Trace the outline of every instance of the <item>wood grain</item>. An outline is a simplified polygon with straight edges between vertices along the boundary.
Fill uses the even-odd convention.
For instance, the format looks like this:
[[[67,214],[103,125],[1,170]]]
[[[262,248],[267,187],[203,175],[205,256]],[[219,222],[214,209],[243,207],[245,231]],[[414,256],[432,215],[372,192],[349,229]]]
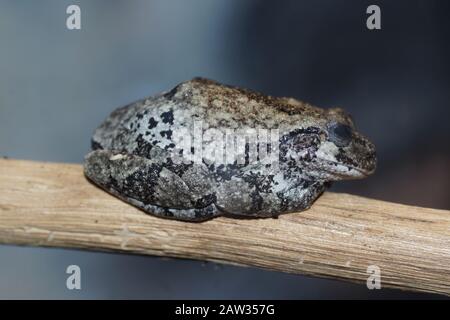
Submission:
[[[121,201],[90,184],[83,175],[81,165],[48,163],[0,159],[0,243],[9,244],[102,250],[205,260],[237,265],[253,266],[286,272],[341,279],[366,283],[368,266],[375,265],[381,269],[381,286],[450,295],[450,212],[391,203],[346,194],[324,193],[308,211],[283,215],[276,219],[244,219],[218,218],[202,223],[189,223],[153,217]]]

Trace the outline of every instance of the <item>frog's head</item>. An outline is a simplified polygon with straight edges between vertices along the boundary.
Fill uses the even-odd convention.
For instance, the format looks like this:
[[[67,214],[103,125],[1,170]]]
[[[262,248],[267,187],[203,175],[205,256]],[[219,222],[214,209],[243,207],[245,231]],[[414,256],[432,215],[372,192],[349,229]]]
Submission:
[[[296,164],[306,174],[318,179],[332,181],[363,178],[373,173],[376,167],[376,157],[375,146],[366,138],[357,131],[351,117],[339,108],[334,108],[326,110],[320,117],[320,120],[314,121],[315,125],[305,128],[292,130],[286,135],[282,137],[282,143],[280,149],[282,157],[288,155],[288,158],[296,160]],[[288,152],[286,147],[290,149]]]

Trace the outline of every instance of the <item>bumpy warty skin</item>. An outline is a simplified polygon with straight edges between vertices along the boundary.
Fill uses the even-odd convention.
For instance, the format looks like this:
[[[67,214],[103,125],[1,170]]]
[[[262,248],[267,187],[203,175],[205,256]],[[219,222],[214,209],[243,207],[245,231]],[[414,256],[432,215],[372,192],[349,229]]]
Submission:
[[[153,215],[188,221],[201,221],[225,214],[252,217],[275,217],[280,214],[307,209],[332,181],[362,178],[374,173],[376,165],[375,146],[357,131],[349,115],[339,108],[322,109],[292,98],[267,96],[250,90],[224,85],[208,79],[195,78],[178,85],[170,91],[146,98],[116,110],[96,129],[92,138],[92,151],[86,156],[84,166],[86,177],[105,190]],[[188,147],[179,140],[191,133],[199,133],[204,147],[214,146],[220,138],[205,139],[207,132],[225,137],[229,133],[255,132],[254,129],[275,132],[276,140],[245,140],[244,149],[237,150],[235,161],[219,162],[205,156],[198,161],[187,161],[183,156],[196,154],[200,151],[195,142]],[[266,162],[249,157],[250,151],[261,150],[267,145],[268,152],[276,153],[275,162]],[[245,161],[237,161],[239,156]]]

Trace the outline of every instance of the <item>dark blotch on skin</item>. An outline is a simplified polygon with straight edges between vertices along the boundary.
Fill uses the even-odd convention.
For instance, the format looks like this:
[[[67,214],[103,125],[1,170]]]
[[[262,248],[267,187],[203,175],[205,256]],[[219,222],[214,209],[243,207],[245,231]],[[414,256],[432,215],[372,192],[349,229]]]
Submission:
[[[151,143],[147,141],[143,138],[142,134],[139,134],[136,140],[137,144],[137,149],[136,147],[135,152],[136,154],[144,157],[148,157],[152,148],[153,147]]]
[[[251,203],[251,211],[255,212],[259,212],[262,210],[263,204],[263,199],[262,197],[257,190],[254,190],[254,191],[250,193]]]
[[[166,131],[161,131],[160,133],[162,137],[165,137],[170,140],[172,136],[172,130],[164,130]]]
[[[164,95],[165,98],[169,100],[170,100],[174,97],[178,90],[179,86],[179,85],[175,87],[171,90],[165,94]]]
[[[284,171],[284,177],[288,178],[294,175],[302,172],[301,166],[299,161],[310,162],[315,157],[315,153],[320,145],[320,140],[319,136],[323,131],[316,127],[308,127],[303,129],[301,128],[290,132],[280,138],[280,144],[279,151],[280,161],[287,164],[287,167]],[[291,157],[287,157],[289,150],[297,150],[295,151],[307,150],[308,152],[304,154],[301,158],[295,159]]]
[[[149,120],[148,128],[151,129],[156,127],[158,123],[158,121],[156,121],[152,116]]]
[[[174,162],[169,156],[167,159],[166,157],[165,167],[172,172],[173,172],[179,176],[182,177],[185,172],[190,168],[192,167],[192,164],[190,163],[183,163],[179,164],[175,163]]]
[[[209,194],[205,196],[204,196],[201,198],[196,200],[195,205],[194,203],[195,208],[203,208],[215,202],[216,202],[217,199],[215,194]]]
[[[237,176],[243,173],[240,169],[239,165],[237,165],[236,161],[232,164],[228,164],[224,165],[222,164],[216,167],[213,165],[210,166],[209,169],[212,173],[215,180],[215,181],[219,182],[224,181],[229,181],[231,180],[233,176]]]
[[[121,189],[124,194],[132,198],[137,199],[141,201],[155,201],[152,197],[159,176],[163,166],[157,164],[153,164],[146,169],[148,170],[138,170],[124,179],[123,182],[123,186]]]
[[[97,142],[93,140],[91,140],[91,148],[92,150],[96,150],[103,149],[103,148],[100,143]]]
[[[164,124],[165,123],[173,124],[174,116],[172,111],[169,111],[165,112],[161,114],[161,118]]]
[[[318,134],[321,132],[319,128],[315,127],[308,127],[303,129],[301,128],[297,129],[288,133],[280,138],[280,143],[284,143],[298,136],[299,135],[307,135]]]
[[[241,178],[245,181],[252,187],[253,187],[260,193],[268,193],[272,192],[272,186],[275,184],[273,179],[275,175],[263,175],[259,173],[255,173],[251,172],[249,175],[245,175]]]

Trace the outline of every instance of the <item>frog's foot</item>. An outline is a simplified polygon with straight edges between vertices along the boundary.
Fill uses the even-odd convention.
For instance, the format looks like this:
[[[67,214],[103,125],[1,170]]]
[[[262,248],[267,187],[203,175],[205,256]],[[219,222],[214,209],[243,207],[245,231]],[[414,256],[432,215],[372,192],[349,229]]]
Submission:
[[[172,219],[188,221],[195,222],[199,222],[207,220],[222,215],[222,211],[221,213],[214,204],[212,204],[204,208],[196,209],[180,209],[166,208],[155,205],[149,204],[144,204],[138,200],[132,199],[126,199],[126,201],[147,212],[153,215],[160,217]],[[123,198],[119,195],[116,195],[120,198]]]
[[[298,186],[277,194],[278,197],[281,201],[279,207],[278,214],[274,212],[273,216],[276,217],[282,213],[296,212],[303,211],[310,208],[310,207],[314,202],[324,191],[327,187],[328,183],[320,181],[311,183],[304,181]]]
[[[223,214],[214,206],[215,195],[205,192],[206,186],[199,193],[198,186],[193,184],[192,179],[188,179],[189,173],[195,168],[187,168],[182,177],[172,171],[168,164],[160,159],[149,159],[135,155],[106,150],[96,150],[86,155],[84,166],[85,175],[96,184],[105,190],[121,199],[138,207],[151,214],[163,217],[191,221],[201,221]],[[188,181],[182,180],[185,175]]]

